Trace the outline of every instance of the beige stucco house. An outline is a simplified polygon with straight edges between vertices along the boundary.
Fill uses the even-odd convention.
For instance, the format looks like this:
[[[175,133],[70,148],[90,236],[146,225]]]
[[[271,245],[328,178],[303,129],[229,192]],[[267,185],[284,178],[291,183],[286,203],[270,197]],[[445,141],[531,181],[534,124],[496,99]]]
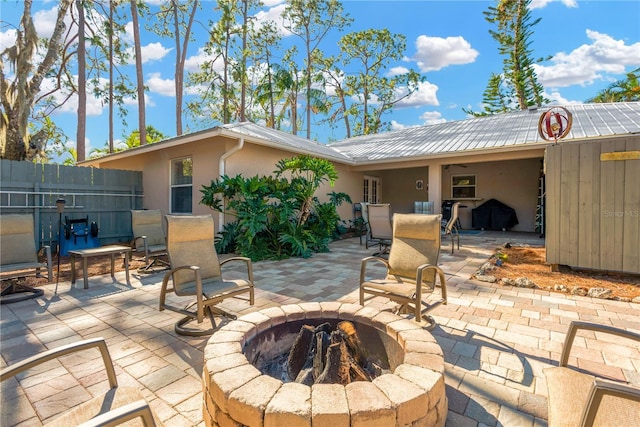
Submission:
[[[348,193],[354,202],[364,201],[390,203],[394,212],[413,212],[415,201],[432,201],[438,213],[443,200],[459,200],[464,207],[460,212],[461,228],[473,228],[471,210],[490,199],[496,199],[515,209],[519,222],[512,231],[542,232],[541,201],[544,170],[545,148],[555,143],[543,139],[538,132],[538,121],[544,108],[424,126],[353,138],[328,144],[323,144],[248,122],[221,126],[98,158],[80,162],[82,166],[143,171],[144,208],[161,210],[165,213],[213,213],[209,208],[200,204],[200,188],[221,175],[271,175],[279,159],[301,154],[308,154],[333,161],[340,177],[334,188],[320,189],[319,197],[332,190]],[[625,103],[570,105],[566,107],[572,113],[573,125],[568,135],[559,143],[640,137],[640,102]],[[342,206],[339,213],[344,220],[354,218],[353,206]],[[223,215],[215,214],[218,226],[226,220]]]

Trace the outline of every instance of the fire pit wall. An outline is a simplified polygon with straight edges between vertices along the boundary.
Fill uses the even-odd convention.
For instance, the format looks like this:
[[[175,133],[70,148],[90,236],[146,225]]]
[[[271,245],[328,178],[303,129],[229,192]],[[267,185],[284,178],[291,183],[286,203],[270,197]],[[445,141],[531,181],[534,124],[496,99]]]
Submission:
[[[445,426],[448,405],[445,390],[443,353],[433,336],[414,321],[405,319],[388,312],[383,312],[358,305],[335,302],[322,302],[287,305],[266,309],[246,315],[227,324],[212,335],[205,348],[203,376],[203,415],[207,426],[302,426],[325,427],[354,426]],[[344,386],[337,384],[316,384],[312,386],[283,381],[262,373],[253,363],[289,351],[296,333],[302,324],[336,323],[342,320],[352,321],[368,351],[384,364],[389,373],[380,375],[371,382],[359,381]]]

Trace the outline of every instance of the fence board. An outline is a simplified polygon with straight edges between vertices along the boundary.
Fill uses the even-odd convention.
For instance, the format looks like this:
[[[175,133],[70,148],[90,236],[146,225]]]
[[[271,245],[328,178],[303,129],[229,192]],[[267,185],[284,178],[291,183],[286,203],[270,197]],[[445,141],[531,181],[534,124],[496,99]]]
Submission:
[[[547,262],[550,264],[558,264],[560,244],[559,203],[561,199],[560,194],[560,172],[561,158],[560,145],[548,146],[545,152],[545,187],[546,191],[545,198],[545,241]]]
[[[578,172],[579,174],[579,214],[577,219],[578,223],[579,244],[577,248],[578,252],[578,264],[589,264],[593,262],[592,256],[593,252],[593,232],[594,213],[593,180],[594,173],[592,161],[594,155],[593,148],[593,144],[582,144],[578,146],[580,154],[580,164],[585,166],[579,168]]]
[[[640,161],[630,161],[625,161],[624,178],[624,182],[636,184],[625,185],[624,202],[624,221],[623,250],[622,267],[624,271],[640,271],[640,165]],[[640,139],[634,139],[628,138],[626,148],[627,151],[640,151]]]
[[[114,170],[0,160],[0,175],[2,179],[0,191],[0,208],[2,214],[15,213],[33,213],[38,246],[49,245],[56,248],[60,226],[60,216],[57,211],[55,202],[61,196],[67,201],[62,217],[63,224],[67,216],[71,219],[89,217],[89,221],[96,221],[99,227],[98,239],[101,245],[115,243],[127,243],[132,239],[130,209],[141,209],[143,200],[142,173],[134,171]]]

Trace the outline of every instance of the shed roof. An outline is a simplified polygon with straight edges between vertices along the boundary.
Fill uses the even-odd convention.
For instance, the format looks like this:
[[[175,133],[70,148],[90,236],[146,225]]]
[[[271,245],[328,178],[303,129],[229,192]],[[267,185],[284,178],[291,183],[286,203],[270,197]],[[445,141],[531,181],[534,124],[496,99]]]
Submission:
[[[425,126],[413,127],[396,131],[356,137],[328,144],[328,146],[344,154],[359,163],[405,159],[451,153],[462,153],[473,154],[473,151],[521,146],[550,144],[538,135],[538,122],[542,113],[549,109],[544,108],[520,111]],[[609,136],[640,133],[640,101],[626,103],[597,103],[565,106],[572,113],[573,123],[571,130],[563,141]]]

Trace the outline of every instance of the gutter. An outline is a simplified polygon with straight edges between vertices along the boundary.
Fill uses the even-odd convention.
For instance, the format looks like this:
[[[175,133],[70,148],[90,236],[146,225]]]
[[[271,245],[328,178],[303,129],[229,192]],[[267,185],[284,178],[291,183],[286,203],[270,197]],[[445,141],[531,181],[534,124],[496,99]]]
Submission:
[[[219,176],[225,175],[226,170],[226,160],[234,154],[239,151],[244,147],[244,141],[245,143],[244,137],[241,137],[236,145],[222,155],[219,160]],[[219,232],[223,231],[224,215],[224,199],[223,201],[223,211],[219,212],[218,230]]]

